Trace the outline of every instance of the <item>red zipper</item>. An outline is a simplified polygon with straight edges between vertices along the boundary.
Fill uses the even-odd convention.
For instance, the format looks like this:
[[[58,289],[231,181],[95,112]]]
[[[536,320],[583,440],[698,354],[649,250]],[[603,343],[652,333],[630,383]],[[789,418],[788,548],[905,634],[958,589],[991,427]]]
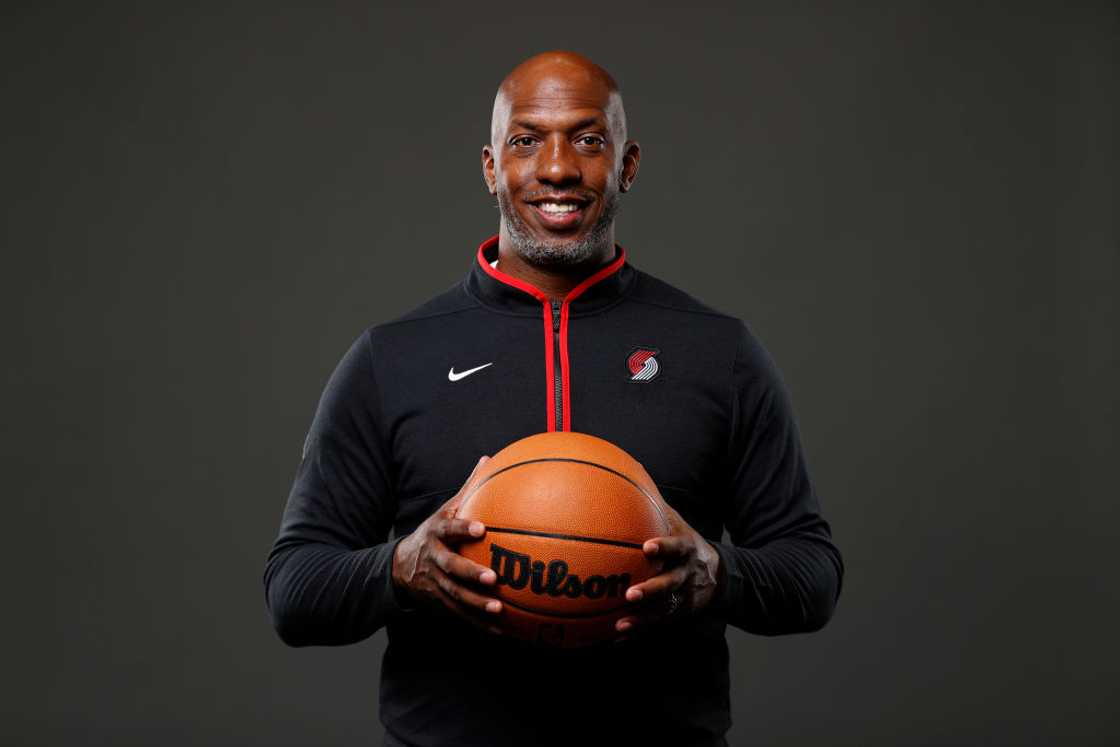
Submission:
[[[478,260],[484,271],[496,279],[529,294],[542,303],[544,324],[547,416],[547,431],[571,431],[571,381],[568,349],[570,304],[593,285],[617,271],[625,262],[625,251],[618,246],[618,256],[610,263],[582,281],[567,294],[559,306],[558,321],[554,312],[554,302],[535,286],[506,274],[491,266],[484,256],[484,251],[497,243],[499,237],[495,236],[483,243],[477,253]]]

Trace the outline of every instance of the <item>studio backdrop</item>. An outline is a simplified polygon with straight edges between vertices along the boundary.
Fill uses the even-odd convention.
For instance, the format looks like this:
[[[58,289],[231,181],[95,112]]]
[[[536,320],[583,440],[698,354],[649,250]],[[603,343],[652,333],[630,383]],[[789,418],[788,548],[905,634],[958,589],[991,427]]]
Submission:
[[[812,476],[847,570],[833,621],[815,634],[765,638],[731,629],[733,745],[1100,745],[1120,742],[1114,695],[1117,676],[1116,496],[1117,10],[1112,4],[773,3],[712,5],[314,4],[233,3],[217,6],[69,3],[6,8],[2,26],[4,249],[5,694],[0,704],[0,742],[11,745],[380,745],[377,696],[384,632],[352,647],[288,649],[272,631],[260,579],[320,392],[342,354],[365,327],[392,319],[460,280],[499,218],[479,171],[495,87],[512,66],[533,53],[558,47],[586,54],[617,77],[642,158],[639,179],[623,200],[616,233],[634,265],[747,322],[776,360],[793,399]]]

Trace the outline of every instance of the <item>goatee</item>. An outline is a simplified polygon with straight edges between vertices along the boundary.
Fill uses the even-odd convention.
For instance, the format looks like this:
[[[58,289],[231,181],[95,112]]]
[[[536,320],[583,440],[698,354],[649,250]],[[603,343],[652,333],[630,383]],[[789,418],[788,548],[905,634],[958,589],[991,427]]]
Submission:
[[[583,263],[595,255],[608,239],[612,223],[619,210],[619,191],[613,191],[603,196],[603,204],[598,218],[592,228],[579,238],[571,240],[543,241],[538,238],[515,210],[506,191],[499,187],[497,192],[499,207],[508,235],[515,251],[526,262],[537,267],[569,267]]]

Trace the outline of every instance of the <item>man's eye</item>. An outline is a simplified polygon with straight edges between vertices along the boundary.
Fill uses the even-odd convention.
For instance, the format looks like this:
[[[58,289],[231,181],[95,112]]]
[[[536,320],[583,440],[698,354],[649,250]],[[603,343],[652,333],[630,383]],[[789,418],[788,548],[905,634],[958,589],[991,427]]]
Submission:
[[[592,146],[597,146],[601,145],[605,142],[601,137],[593,135],[588,135],[580,137],[579,142],[585,145]]]
[[[510,141],[511,145],[518,146],[527,146],[532,145],[532,138],[529,136],[519,136],[514,138]]]

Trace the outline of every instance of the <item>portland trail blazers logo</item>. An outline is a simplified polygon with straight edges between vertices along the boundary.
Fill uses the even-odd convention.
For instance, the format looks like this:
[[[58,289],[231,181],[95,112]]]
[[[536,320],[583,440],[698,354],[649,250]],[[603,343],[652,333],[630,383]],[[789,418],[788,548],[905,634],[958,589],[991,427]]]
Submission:
[[[641,383],[649,382],[659,374],[660,366],[655,356],[660,352],[656,349],[643,347],[635,350],[630,354],[627,360],[627,366],[630,373],[630,381]]]

